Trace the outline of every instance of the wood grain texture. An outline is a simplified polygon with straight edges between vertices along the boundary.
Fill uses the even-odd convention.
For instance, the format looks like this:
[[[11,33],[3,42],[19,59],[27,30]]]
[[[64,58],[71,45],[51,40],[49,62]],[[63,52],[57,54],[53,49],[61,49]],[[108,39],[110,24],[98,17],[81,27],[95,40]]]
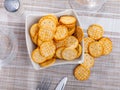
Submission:
[[[95,65],[91,70],[91,75],[89,79],[89,80],[83,82],[81,81],[76,80],[73,75],[73,71],[76,65],[61,65],[48,68],[43,70],[37,71],[34,70],[28,56],[25,39],[25,18],[22,14],[26,15],[29,13],[43,13],[41,12],[50,13],[54,13],[65,10],[65,9],[69,9],[71,8],[68,2],[68,0],[26,0],[22,1],[24,9],[23,7],[20,12],[13,14],[6,12],[4,8],[3,7],[3,1],[5,0],[0,0],[0,27],[9,30],[14,31],[18,41],[18,50],[16,58],[8,65],[4,67],[0,71],[0,90],[35,90],[38,84],[41,79],[47,76],[52,78],[52,84],[50,88],[50,90],[54,90],[55,87],[59,81],[62,77],[66,76],[68,77],[68,81],[65,90],[120,90],[120,54],[120,37],[116,37],[120,35],[120,33],[112,32],[105,32],[105,35],[111,35],[111,39],[113,42],[113,50],[111,54],[107,56],[99,57],[101,58],[96,59],[95,64]],[[120,8],[120,0],[108,0],[104,5],[99,11],[100,14],[97,14],[97,15],[93,13],[87,12],[81,12],[81,10],[76,10],[76,11],[80,18],[80,16],[84,16],[100,17],[109,18],[120,19]],[[101,14],[102,13],[112,13],[108,15],[106,14]]]

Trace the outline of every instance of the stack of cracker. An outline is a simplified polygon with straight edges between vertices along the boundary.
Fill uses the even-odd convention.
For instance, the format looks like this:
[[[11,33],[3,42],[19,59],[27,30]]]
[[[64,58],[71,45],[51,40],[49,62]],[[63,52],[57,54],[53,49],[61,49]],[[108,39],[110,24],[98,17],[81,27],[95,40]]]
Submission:
[[[82,52],[82,49],[81,42],[83,38],[84,34],[82,28],[76,25],[77,20],[76,19],[74,16],[71,16],[65,15],[58,18],[56,16],[52,15],[48,15],[41,17],[39,21],[31,26],[30,31],[30,33],[31,39],[36,46],[36,48],[32,53],[32,58],[34,62],[39,64],[42,67],[46,67],[50,66],[55,63],[56,59],[56,58],[60,60],[60,59],[70,61],[80,57]]]

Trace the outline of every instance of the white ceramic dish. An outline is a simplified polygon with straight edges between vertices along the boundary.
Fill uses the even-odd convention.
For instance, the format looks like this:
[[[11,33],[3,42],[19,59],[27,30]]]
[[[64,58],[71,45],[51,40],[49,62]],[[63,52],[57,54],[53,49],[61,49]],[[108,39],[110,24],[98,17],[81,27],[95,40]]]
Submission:
[[[46,14],[38,14],[40,15],[36,14],[29,14],[31,15],[27,15],[26,18],[26,23],[25,21],[26,27],[25,33],[26,35],[26,42],[28,51],[29,57],[35,70],[39,70],[44,68],[40,67],[40,65],[36,63],[32,60],[31,55],[32,52],[35,48],[35,46],[31,40],[29,32],[29,30],[32,24],[37,23],[37,22],[40,18],[41,17],[45,15],[48,15]],[[81,57],[73,61],[58,60],[56,60],[56,63],[52,65],[52,66],[64,64],[79,64],[83,62],[84,60],[84,56],[83,58],[84,54],[83,52],[85,51],[82,51],[82,53]],[[54,16],[55,14],[58,18],[59,17],[63,15],[72,15],[76,17],[77,19],[77,25],[81,26],[80,25],[80,23],[77,15],[74,10],[65,10],[65,11],[57,13],[54,13]],[[82,40],[82,46],[84,49],[83,45],[84,47],[83,43],[84,44]],[[49,12],[48,14],[50,14]],[[83,48],[82,50],[84,50]]]

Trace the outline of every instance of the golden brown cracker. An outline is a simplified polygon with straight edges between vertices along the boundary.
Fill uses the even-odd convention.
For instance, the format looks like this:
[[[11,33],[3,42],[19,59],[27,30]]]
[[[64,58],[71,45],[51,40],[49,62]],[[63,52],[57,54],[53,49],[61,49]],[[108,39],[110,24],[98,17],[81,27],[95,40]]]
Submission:
[[[47,15],[46,15],[40,18],[39,23],[40,23],[45,19],[52,19],[55,23],[56,25],[58,22],[58,21],[57,17],[51,14]]]
[[[56,48],[63,47],[65,46],[65,39],[58,41],[55,42]]]
[[[41,55],[47,58],[47,59],[53,57],[55,53],[56,48],[54,44],[52,44],[54,43],[50,41],[48,42],[43,42],[40,47],[40,51]]]
[[[70,48],[66,48],[62,51],[62,55],[63,59],[70,61],[70,60],[74,60],[77,56],[78,53],[76,49]]]
[[[89,69],[82,65],[78,65],[74,70],[74,75],[76,79],[82,81],[87,80],[90,76],[90,69]]]
[[[72,36],[68,36],[65,41],[65,47],[69,48],[67,47],[72,48],[76,48],[78,45],[78,39],[76,37]]]
[[[36,23],[32,25],[30,29],[30,36],[33,38],[36,34],[37,32],[38,34],[39,28],[39,27],[37,23]]]
[[[55,33],[56,29],[56,24],[52,19],[48,18],[44,19],[41,20],[40,18],[39,25],[40,28],[45,27],[50,27]]]
[[[112,47],[112,42],[109,38],[105,37],[104,37],[98,41],[102,44],[104,51],[103,50],[103,55],[108,55],[111,51],[112,53],[112,49],[113,45]]]
[[[74,16],[64,15],[65,16],[61,16],[59,22],[61,22],[63,24],[68,25],[76,23],[77,20],[76,19]]]
[[[40,27],[39,34],[39,39],[43,41],[48,41],[52,40],[54,36],[54,32],[51,28],[47,27],[42,27],[41,29]]]
[[[38,63],[42,63],[42,62],[46,61],[46,58],[41,55],[39,51],[39,48],[37,48],[32,52],[32,56],[31,56],[34,62]]]
[[[68,31],[67,27],[63,25],[59,25],[56,30],[56,32],[54,36],[55,40],[59,40],[57,41],[65,39],[68,35]]]
[[[94,39],[94,40],[98,40],[103,37],[104,32],[104,28],[103,30],[102,26],[95,24],[94,24],[90,26],[89,27],[87,31],[88,32],[88,36]]]
[[[100,57],[103,53],[103,47],[101,43],[96,41],[97,42],[93,42],[89,44],[89,46],[88,50],[91,56],[96,57],[94,58]]]
[[[56,24],[58,24],[58,19],[55,15],[51,14],[45,16],[46,18],[50,18],[55,21]]]

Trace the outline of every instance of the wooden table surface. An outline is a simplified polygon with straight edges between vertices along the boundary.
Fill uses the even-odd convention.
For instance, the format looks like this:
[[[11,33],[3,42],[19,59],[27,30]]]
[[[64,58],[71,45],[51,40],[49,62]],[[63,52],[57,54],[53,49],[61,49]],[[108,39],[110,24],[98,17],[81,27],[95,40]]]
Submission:
[[[120,32],[116,33],[117,32],[105,32],[106,36],[108,34],[112,36],[113,36],[112,40],[115,46],[112,53],[110,55],[96,59],[95,64],[95,65],[91,70],[91,75],[89,79],[89,80],[83,82],[81,81],[76,80],[73,75],[73,71],[76,65],[61,65],[48,68],[43,70],[37,71],[34,70],[28,56],[25,39],[25,16],[29,13],[43,13],[41,12],[50,13],[54,13],[62,11],[66,9],[71,9],[71,7],[69,4],[68,0],[26,0],[22,1],[23,3],[23,8],[20,13],[10,14],[12,13],[7,13],[3,7],[3,1],[5,0],[0,0],[0,27],[3,28],[9,29],[15,33],[18,41],[18,50],[16,58],[8,65],[3,67],[0,71],[0,90],[34,90],[37,86],[39,81],[43,78],[47,76],[51,78],[52,78],[52,84],[50,88],[50,90],[54,90],[55,87],[59,81],[62,77],[66,76],[68,77],[68,81],[65,90],[120,90],[120,54]],[[98,17],[99,16],[101,15],[106,18],[111,18],[120,19],[120,0],[107,0],[107,1],[99,11]],[[79,16],[84,15],[92,16],[95,14],[94,13],[82,11],[78,9],[76,11]],[[119,26],[118,31],[120,30]]]

